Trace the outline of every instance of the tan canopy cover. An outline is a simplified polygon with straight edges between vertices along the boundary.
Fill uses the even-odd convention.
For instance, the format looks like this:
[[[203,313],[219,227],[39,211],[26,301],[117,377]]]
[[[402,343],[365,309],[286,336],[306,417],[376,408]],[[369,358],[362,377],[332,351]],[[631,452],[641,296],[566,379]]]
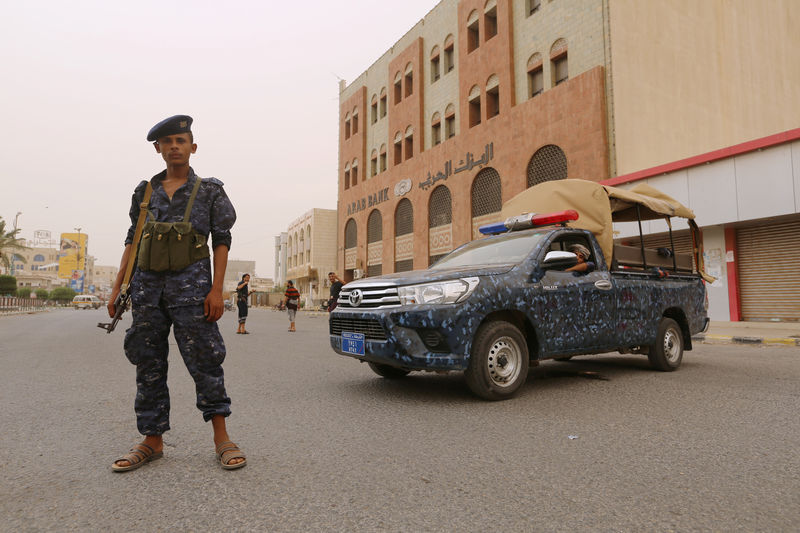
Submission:
[[[569,226],[591,231],[597,238],[609,267],[611,262],[613,247],[613,235],[612,222],[628,222],[637,220],[637,205],[642,220],[661,219],[676,216],[694,220],[694,213],[673,198],[645,184],[639,184],[629,190],[606,186],[591,181],[575,179],[566,179],[555,181],[549,181],[530,188],[512,198],[504,204],[501,213],[501,220],[525,213],[548,213],[571,209],[579,212],[579,220],[567,223]]]

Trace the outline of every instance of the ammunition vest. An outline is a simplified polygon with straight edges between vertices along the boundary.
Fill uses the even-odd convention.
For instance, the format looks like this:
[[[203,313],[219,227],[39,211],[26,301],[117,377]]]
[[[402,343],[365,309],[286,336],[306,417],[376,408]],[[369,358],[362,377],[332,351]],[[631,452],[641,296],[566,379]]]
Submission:
[[[156,222],[152,213],[148,212],[149,220],[145,223],[138,253],[138,266],[139,270],[160,271],[180,271],[195,262],[210,257],[206,236],[195,231],[190,222],[190,216],[194,201],[202,179],[197,177],[188,202],[182,222]]]

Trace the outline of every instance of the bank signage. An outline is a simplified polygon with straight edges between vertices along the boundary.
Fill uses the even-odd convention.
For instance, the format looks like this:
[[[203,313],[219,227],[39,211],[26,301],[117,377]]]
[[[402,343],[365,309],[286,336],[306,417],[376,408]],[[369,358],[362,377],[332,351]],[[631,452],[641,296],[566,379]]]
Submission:
[[[387,187],[373,194],[350,203],[347,208],[347,214],[348,216],[379,204],[388,200],[389,200],[389,188]]]

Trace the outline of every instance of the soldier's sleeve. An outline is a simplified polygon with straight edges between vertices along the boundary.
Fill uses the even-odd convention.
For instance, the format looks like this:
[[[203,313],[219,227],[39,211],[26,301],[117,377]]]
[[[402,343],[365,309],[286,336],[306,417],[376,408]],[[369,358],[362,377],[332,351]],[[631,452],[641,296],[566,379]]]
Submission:
[[[144,180],[139,183],[135,189],[131,199],[131,204],[129,212],[131,223],[131,225],[128,230],[125,241],[125,245],[132,244],[136,225],[138,220],[140,208],[140,204],[143,198],[147,183],[148,182]]]
[[[222,182],[215,178],[206,178],[205,181],[211,184],[213,188],[211,197],[212,201],[210,213],[210,231],[212,242],[212,249],[220,245],[225,245],[230,249],[232,240],[230,231],[234,224],[236,219],[236,215],[235,210],[230,200],[224,190]]]

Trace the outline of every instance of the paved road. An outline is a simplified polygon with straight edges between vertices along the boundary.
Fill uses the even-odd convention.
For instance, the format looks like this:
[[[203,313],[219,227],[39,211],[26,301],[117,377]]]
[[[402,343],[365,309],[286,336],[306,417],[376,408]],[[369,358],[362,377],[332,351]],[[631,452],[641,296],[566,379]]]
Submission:
[[[110,462],[138,439],[133,413],[134,371],[121,352],[124,327],[109,336],[95,327],[103,311],[64,311],[0,318],[0,388],[2,395],[0,461],[0,530],[165,531],[187,530],[354,531],[672,531],[796,531],[800,525],[800,352],[799,348],[702,345],[685,356],[683,368],[673,374],[648,371],[643,357],[597,356],[570,362],[549,362],[532,371],[528,384],[516,399],[496,404],[472,398],[460,375],[415,374],[394,383],[374,376],[367,366],[333,354],[327,346],[327,318],[300,316],[297,334],[288,334],[286,314],[254,309],[247,324],[253,335],[235,335],[235,316],[228,312],[221,321],[229,351],[225,369],[234,414],[229,420],[230,433],[249,455],[246,469],[224,472],[215,462],[210,430],[194,407],[193,383],[176,352],[171,355],[172,430],[166,436],[165,458],[124,475],[110,472]],[[585,371],[599,372],[604,379],[587,379]]]

